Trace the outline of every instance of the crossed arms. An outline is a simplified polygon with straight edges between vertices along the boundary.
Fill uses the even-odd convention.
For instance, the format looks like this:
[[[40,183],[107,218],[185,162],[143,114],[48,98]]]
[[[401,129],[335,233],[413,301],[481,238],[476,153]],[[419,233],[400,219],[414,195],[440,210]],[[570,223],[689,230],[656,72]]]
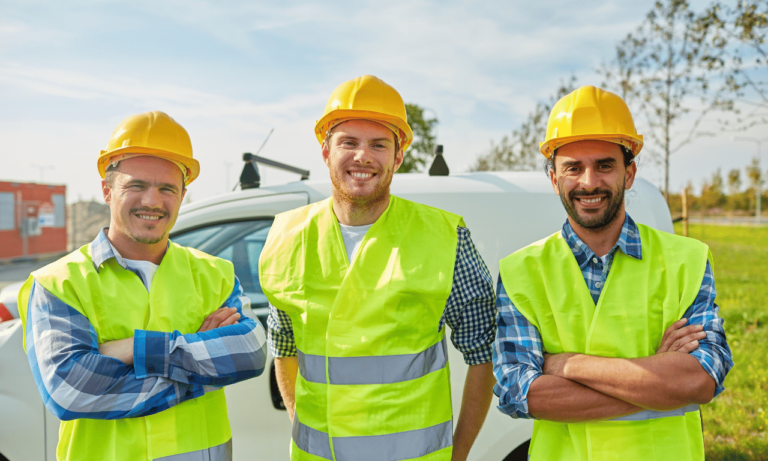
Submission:
[[[100,419],[113,419],[151,415],[224,386],[259,375],[263,371],[266,359],[266,337],[260,324],[242,314],[242,308],[250,303],[236,279],[234,290],[223,306],[206,319],[197,333],[183,335],[178,332],[161,332],[136,330],[133,337],[99,345],[95,329],[86,317],[51,294],[35,281],[31,291],[27,321],[27,354],[38,389],[47,408],[63,421],[81,418]]]
[[[499,280],[497,301],[499,330],[494,347],[494,372],[498,382],[493,390],[499,398],[499,410],[515,418],[535,418],[565,422],[571,422],[608,419],[638,412],[644,409],[668,410],[694,403],[706,403],[723,390],[722,383],[733,363],[715,301],[716,294],[711,268],[708,264],[699,294],[682,319],[668,328],[655,355],[636,359],[607,358],[577,354],[544,354],[540,333],[512,304]]]

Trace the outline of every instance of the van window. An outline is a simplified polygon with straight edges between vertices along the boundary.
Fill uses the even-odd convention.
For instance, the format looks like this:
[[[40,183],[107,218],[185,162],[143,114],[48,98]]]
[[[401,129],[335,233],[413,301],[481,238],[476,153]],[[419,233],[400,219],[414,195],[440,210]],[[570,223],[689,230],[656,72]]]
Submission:
[[[244,292],[251,300],[253,308],[268,308],[268,302],[261,289],[258,277],[258,261],[273,220],[254,220],[228,223],[219,223],[176,234],[171,234],[171,240],[179,245],[191,247],[215,256],[231,261]]]

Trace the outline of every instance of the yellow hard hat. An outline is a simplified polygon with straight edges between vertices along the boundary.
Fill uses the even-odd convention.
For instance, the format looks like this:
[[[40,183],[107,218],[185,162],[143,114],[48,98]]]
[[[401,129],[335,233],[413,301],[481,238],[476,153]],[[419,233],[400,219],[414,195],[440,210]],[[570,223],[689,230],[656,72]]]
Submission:
[[[179,166],[183,171],[186,185],[190,184],[199,174],[200,169],[198,161],[193,158],[190,137],[185,129],[166,113],[159,111],[152,111],[131,116],[125,119],[117,126],[108,142],[106,150],[101,151],[98,158],[97,165],[101,177],[105,178],[106,170],[110,162],[144,155],[159,157],[171,161]]]
[[[393,130],[400,140],[400,146],[404,152],[413,140],[413,133],[407,122],[406,110],[402,97],[394,88],[375,76],[365,75],[343,83],[336,88],[329,99],[322,117],[316,122],[315,133],[318,140],[322,145],[327,132],[338,120],[365,119],[379,122]]]
[[[643,146],[643,136],[637,134],[634,122],[628,107],[621,97],[611,92],[592,86],[583,86],[563,97],[555,104],[550,113],[547,126],[545,141],[540,143],[540,151],[546,158],[550,158],[553,152],[563,145],[582,140],[602,140],[622,145],[631,151],[634,156],[638,155]]]

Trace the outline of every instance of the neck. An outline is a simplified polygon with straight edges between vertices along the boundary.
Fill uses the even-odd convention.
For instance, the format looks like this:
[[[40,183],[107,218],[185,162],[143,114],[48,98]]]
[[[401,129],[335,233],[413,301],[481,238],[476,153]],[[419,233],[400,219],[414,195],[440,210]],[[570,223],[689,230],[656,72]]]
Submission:
[[[167,235],[160,241],[154,244],[140,243],[135,241],[125,234],[117,231],[115,226],[111,224],[106,235],[109,241],[120,254],[124,258],[132,260],[139,260],[148,261],[158,265],[160,264],[167,249],[168,239]]]
[[[361,226],[374,223],[384,212],[388,208],[390,198],[389,193],[387,193],[375,201],[363,203],[352,201],[338,193],[334,188],[332,193],[334,213],[341,224],[351,226]]]
[[[585,228],[576,223],[571,217],[567,218],[574,231],[578,236],[596,255],[601,257],[605,255],[615,246],[619,239],[625,218],[625,210],[621,209],[614,220],[606,226],[599,228]]]

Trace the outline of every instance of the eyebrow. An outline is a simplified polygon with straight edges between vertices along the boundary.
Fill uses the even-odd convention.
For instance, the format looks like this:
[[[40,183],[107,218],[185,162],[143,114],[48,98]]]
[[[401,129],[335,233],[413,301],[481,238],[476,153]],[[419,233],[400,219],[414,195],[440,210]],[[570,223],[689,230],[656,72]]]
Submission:
[[[604,164],[609,163],[615,163],[618,161],[614,158],[610,157],[606,157],[604,158],[598,159],[597,158],[596,163],[600,163]],[[562,165],[563,166],[574,166],[583,164],[583,161],[579,160],[573,160],[569,161],[564,161]]]
[[[125,184],[126,186],[137,185],[141,185],[146,187],[148,186],[152,186],[153,184],[143,180],[138,179],[134,179],[129,181]],[[179,190],[178,186],[170,183],[160,183],[156,186],[160,188],[164,187],[172,189],[175,191]]]
[[[366,141],[369,142],[388,142],[392,143],[395,142],[391,139],[387,137],[382,137],[378,138],[374,138]],[[343,135],[339,137],[339,140],[348,140],[361,141],[361,138],[351,135]]]

